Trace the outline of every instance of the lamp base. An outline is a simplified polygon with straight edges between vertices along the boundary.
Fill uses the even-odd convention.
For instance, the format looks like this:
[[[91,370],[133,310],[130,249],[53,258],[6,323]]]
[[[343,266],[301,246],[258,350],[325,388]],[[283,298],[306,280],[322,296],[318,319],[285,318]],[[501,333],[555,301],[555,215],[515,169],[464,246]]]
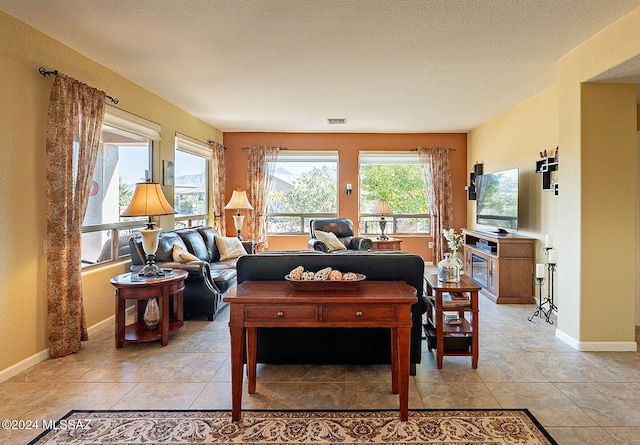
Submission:
[[[138,273],[139,276],[150,277],[155,277],[164,276],[165,272],[160,267],[155,264],[155,255],[151,255],[147,254],[146,257],[147,263]]]
[[[383,215],[381,218],[379,222],[380,230],[381,228],[381,233],[378,237],[377,239],[380,240],[389,240],[389,237],[384,234],[384,232],[386,228],[386,221]]]

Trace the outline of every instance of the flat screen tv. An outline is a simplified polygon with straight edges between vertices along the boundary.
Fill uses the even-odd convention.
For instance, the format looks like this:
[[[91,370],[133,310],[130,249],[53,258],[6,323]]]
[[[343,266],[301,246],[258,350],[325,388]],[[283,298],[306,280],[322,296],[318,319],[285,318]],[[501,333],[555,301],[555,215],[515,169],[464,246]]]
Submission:
[[[511,169],[483,175],[476,178],[477,185],[476,229],[499,233],[514,232],[518,229],[518,200],[519,178],[519,168]]]

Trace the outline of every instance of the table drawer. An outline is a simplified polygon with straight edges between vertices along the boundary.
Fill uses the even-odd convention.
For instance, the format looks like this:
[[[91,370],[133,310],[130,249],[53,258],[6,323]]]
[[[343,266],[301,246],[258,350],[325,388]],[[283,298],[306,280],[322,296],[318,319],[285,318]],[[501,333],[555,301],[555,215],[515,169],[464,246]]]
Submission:
[[[304,321],[318,321],[319,317],[318,305],[261,305],[245,305],[245,321],[258,321],[262,322],[267,321],[293,322]]]
[[[330,322],[358,322],[381,321],[394,321],[396,312],[394,305],[360,305],[328,304],[324,306],[323,321]]]

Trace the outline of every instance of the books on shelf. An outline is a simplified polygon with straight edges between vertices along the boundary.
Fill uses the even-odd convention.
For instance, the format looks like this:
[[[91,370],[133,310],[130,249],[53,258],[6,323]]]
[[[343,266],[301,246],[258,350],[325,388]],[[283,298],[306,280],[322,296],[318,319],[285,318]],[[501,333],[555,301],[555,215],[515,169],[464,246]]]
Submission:
[[[442,298],[442,304],[443,308],[462,307],[466,307],[470,306],[470,298],[468,293],[443,293]]]
[[[445,324],[452,325],[458,325],[462,323],[462,322],[458,314],[457,313],[455,314],[445,314],[444,317]]]

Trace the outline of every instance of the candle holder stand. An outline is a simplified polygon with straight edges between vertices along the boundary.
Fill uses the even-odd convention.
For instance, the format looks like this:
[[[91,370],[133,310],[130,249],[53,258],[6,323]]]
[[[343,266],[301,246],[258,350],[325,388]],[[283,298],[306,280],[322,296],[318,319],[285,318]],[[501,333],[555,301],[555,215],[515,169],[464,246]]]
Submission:
[[[531,322],[535,317],[540,316],[541,313],[545,313],[545,310],[543,306],[543,302],[542,289],[545,279],[544,277],[536,277],[536,280],[538,288],[538,292],[539,298],[538,305],[535,312],[527,319]]]

